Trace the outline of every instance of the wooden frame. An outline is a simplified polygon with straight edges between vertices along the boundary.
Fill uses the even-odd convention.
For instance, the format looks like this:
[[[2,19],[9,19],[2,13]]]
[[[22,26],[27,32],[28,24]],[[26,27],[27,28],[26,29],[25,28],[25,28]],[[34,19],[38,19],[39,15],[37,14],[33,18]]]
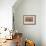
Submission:
[[[23,18],[23,24],[28,25],[35,25],[36,23],[36,16],[34,15],[24,15]]]

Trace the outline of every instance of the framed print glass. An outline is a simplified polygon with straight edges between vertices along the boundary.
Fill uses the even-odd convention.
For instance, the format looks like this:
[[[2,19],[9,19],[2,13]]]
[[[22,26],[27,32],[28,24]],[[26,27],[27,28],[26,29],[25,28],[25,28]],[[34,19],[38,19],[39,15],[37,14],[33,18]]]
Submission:
[[[34,15],[24,15],[23,18],[23,23],[26,25],[35,25],[36,23],[36,16]]]

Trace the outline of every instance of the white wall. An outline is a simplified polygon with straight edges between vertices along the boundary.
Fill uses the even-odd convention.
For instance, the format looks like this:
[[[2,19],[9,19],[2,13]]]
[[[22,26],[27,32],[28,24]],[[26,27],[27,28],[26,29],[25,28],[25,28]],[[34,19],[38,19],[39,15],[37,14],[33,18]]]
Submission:
[[[36,44],[36,46],[41,46],[41,0],[23,0],[22,2],[20,1],[22,0],[18,1],[22,3],[16,3],[13,7],[14,16],[15,22],[15,29],[19,31],[17,32],[22,32],[23,33],[23,37],[26,38],[34,40]],[[25,15],[36,15],[36,25],[24,25],[23,22],[23,16]],[[17,4],[17,8],[16,6]]]
[[[41,34],[42,42],[42,46],[46,46],[46,0],[42,0],[41,3]]]
[[[17,1],[15,0],[0,0],[0,27],[6,27],[10,29],[12,28],[12,8],[13,4]]]
[[[15,3],[16,0],[0,0],[0,26],[7,27],[9,28],[9,27],[12,28],[12,16],[11,16],[12,15],[12,6],[13,6],[13,4]],[[41,12],[42,12],[42,15],[41,15],[41,37],[42,37],[42,46],[46,46],[46,0],[41,0],[41,3],[42,5],[41,6],[42,6],[42,11]],[[27,32],[28,32],[27,29],[30,29],[30,27],[32,28],[32,26],[21,26],[19,25],[20,23],[18,25],[20,28],[18,29],[21,32],[21,31],[24,32],[24,35]],[[31,31],[32,29],[28,31],[31,31],[30,33],[32,33],[33,32],[34,35],[34,32],[39,34],[38,35],[40,34],[38,33],[39,31]],[[22,22],[21,22],[21,25],[23,24],[23,21],[21,20]],[[20,16],[18,16],[20,20]],[[21,16],[22,17],[21,19],[24,18]],[[25,7],[26,8],[26,6]],[[27,13],[27,14],[29,14]],[[21,29],[21,28],[23,28]],[[33,1],[34,2],[34,1]],[[25,11],[26,11],[26,10]],[[20,21],[19,22],[20,22]],[[25,31],[25,32],[24,31]],[[31,36],[32,37],[32,36]],[[35,37],[35,36],[34,37]]]
[[[28,37],[26,38],[31,38],[32,40],[32,38],[37,42],[37,46],[39,46],[39,43],[42,44],[41,46],[46,46],[46,0],[40,0],[42,1],[38,0],[34,0],[30,1],[32,0],[28,1],[29,0],[23,2],[23,0],[22,3],[17,3],[13,6],[13,10],[15,17],[15,30],[16,28],[19,32],[23,32],[24,36]],[[38,24],[34,25],[30,26],[31,25],[23,25],[23,15],[25,15],[26,14],[30,14],[28,15],[32,14],[36,14],[37,19],[36,17],[37,21],[35,22]],[[28,36],[26,35],[27,33],[28,35]],[[22,0],[19,1],[17,2],[19,2]],[[32,8],[33,6],[33,10]],[[27,4],[27,2],[28,2],[28,3]],[[34,4],[35,3],[37,4]],[[40,8],[40,9],[39,10],[39,8]],[[29,35],[30,35],[31,36],[29,36]],[[40,35],[41,35],[41,36],[40,37]],[[41,43],[40,42],[41,40]]]

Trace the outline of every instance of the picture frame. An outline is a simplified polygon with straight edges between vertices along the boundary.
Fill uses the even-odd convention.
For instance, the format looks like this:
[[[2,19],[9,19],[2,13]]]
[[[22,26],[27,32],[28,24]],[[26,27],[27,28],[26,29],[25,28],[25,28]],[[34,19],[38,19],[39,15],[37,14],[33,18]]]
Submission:
[[[24,15],[23,18],[23,24],[26,25],[35,25],[36,23],[36,15]]]

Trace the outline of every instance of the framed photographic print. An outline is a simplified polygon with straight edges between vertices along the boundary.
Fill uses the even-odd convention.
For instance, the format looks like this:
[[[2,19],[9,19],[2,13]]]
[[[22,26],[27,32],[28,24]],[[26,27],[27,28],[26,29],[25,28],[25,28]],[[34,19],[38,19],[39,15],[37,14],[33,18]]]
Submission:
[[[36,16],[34,15],[24,15],[23,18],[23,23],[26,25],[35,25],[36,23]]]

